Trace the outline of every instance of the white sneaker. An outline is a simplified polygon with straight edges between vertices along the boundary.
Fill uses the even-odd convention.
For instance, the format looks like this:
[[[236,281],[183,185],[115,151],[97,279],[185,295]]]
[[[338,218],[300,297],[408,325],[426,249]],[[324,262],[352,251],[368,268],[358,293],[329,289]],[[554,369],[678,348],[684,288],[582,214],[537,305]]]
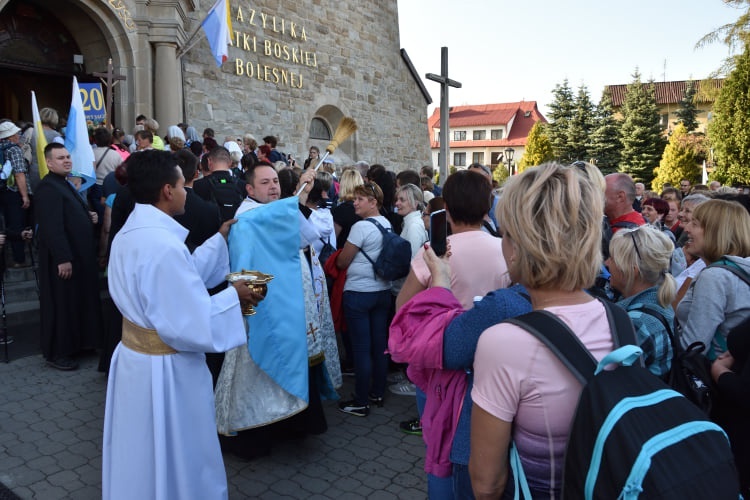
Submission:
[[[405,379],[400,382],[389,386],[389,391],[397,395],[408,396],[416,396],[416,386],[407,379]]]
[[[388,374],[387,378],[387,382],[390,384],[396,384],[406,380],[406,376],[404,372],[402,371],[399,371]]]

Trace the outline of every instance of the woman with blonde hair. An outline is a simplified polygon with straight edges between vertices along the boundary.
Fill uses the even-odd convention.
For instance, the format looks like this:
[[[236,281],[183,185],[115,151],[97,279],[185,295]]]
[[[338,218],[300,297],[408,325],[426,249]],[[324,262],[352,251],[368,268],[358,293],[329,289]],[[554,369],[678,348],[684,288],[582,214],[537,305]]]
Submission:
[[[165,150],[165,145],[163,139],[158,135],[159,123],[155,119],[149,118],[144,122],[144,129],[152,133],[153,137],[152,145],[154,149]]]
[[[341,175],[339,197],[339,204],[331,210],[334,222],[334,229],[337,241],[336,248],[343,248],[353,224],[360,220],[360,217],[356,215],[353,204],[355,187],[363,185],[364,182],[362,177],[358,171],[354,169],[345,169]]]
[[[253,135],[247,132],[242,138],[242,143],[243,153],[255,152],[258,146],[257,141]]]
[[[605,305],[583,291],[593,284],[602,263],[601,255],[603,200],[601,189],[585,176],[576,174],[575,169],[552,163],[531,168],[507,181],[497,207],[497,219],[503,232],[502,247],[511,280],[522,285],[527,289],[534,310],[546,310],[565,323],[596,360],[600,360],[616,346]],[[499,497],[505,489],[508,477],[508,451],[511,440],[515,442],[533,497],[561,496],[563,456],[581,385],[549,349],[524,329],[508,323],[499,323],[485,330],[479,339],[474,362],[475,379],[472,391],[471,450],[469,468],[473,490],[477,496]]]
[[[645,366],[654,374],[661,377],[668,375],[673,355],[670,338],[671,329],[667,331],[667,326],[673,324],[674,314],[671,304],[675,296],[676,283],[669,270],[673,247],[671,240],[659,229],[648,225],[630,230],[622,230],[615,234],[610,243],[610,257],[606,263],[611,274],[610,283],[624,297],[617,303],[627,311],[634,325],[637,340],[643,351]]]
[[[403,227],[400,236],[410,242],[413,258],[427,239],[427,233],[421,218],[421,214],[425,207],[422,190],[414,184],[406,184],[396,189],[396,200],[395,205],[398,209],[398,213],[404,217]]]
[[[712,359],[726,350],[726,338],[730,330],[738,325],[750,316],[750,287],[735,272],[750,279],[750,216],[743,206],[736,202],[723,200],[711,200],[694,207],[692,219],[685,228],[690,252],[704,260],[708,266],[701,271],[677,307],[677,317],[682,328],[681,343],[686,347],[695,342],[705,343],[707,356]]]

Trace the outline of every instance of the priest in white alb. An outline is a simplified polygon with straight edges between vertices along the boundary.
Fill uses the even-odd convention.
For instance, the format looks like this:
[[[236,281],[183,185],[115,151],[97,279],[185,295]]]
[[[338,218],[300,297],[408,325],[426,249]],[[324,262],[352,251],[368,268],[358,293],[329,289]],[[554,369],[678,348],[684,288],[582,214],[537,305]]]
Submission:
[[[183,211],[186,196],[182,172],[168,152],[146,151],[130,157],[127,166],[129,190],[136,203],[135,208],[113,242],[109,266],[109,291],[123,318],[122,340],[112,356],[107,389],[104,426],[102,495],[104,499],[227,499],[227,480],[216,431],[212,382],[205,360],[204,352],[222,352],[247,343],[246,331],[240,308],[240,301],[256,304],[259,298],[241,281],[210,297],[205,288],[218,285],[230,270],[226,239],[231,221],[191,255],[184,243],[188,231],[171,217]]]

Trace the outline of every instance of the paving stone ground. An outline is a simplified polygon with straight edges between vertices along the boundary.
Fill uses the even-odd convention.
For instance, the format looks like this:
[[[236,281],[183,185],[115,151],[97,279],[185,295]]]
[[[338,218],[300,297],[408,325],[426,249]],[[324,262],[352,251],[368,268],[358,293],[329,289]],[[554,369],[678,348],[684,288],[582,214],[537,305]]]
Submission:
[[[73,372],[61,372],[47,367],[39,354],[0,364],[0,482],[21,498],[46,500],[63,499],[87,500],[101,498],[101,453],[106,377],[96,370],[98,360],[95,355],[81,360],[81,368]],[[275,446],[270,456],[247,462],[228,454],[224,455],[231,499],[422,499],[426,497],[423,442],[420,437],[405,435],[398,430],[398,423],[415,416],[416,408],[413,398],[387,394],[384,408],[372,407],[370,417],[360,418],[339,413],[334,402],[323,402],[329,428],[326,433],[297,443],[287,442]],[[345,377],[345,385],[338,393],[345,397],[352,391],[353,379]]]

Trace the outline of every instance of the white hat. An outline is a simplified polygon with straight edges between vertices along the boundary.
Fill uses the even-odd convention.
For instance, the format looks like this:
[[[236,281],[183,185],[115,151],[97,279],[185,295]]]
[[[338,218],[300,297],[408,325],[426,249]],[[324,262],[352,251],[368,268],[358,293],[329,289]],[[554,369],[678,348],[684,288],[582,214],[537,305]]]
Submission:
[[[231,153],[236,151],[237,152],[242,153],[242,151],[239,145],[236,141],[228,141],[223,144],[223,146]]]
[[[21,131],[21,129],[15,125],[12,121],[7,121],[0,124],[0,139],[5,139],[13,136]]]

